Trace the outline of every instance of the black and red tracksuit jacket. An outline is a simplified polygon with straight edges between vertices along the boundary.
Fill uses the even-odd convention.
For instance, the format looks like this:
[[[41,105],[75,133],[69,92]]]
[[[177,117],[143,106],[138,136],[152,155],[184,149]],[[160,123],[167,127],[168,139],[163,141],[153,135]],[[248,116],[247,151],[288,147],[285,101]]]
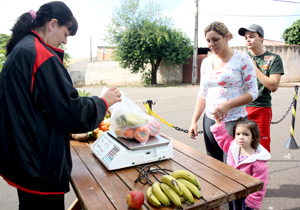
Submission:
[[[98,97],[79,97],[78,92],[73,86],[71,79],[67,71],[62,62],[64,52],[60,49],[51,47],[45,43],[37,33],[32,31],[17,44],[9,55],[3,67],[0,77],[0,175],[11,185],[28,192],[39,194],[62,194],[69,191],[69,183],[72,166],[69,135],[71,133],[81,133],[91,131],[98,127],[106,114],[107,106],[106,101]]]

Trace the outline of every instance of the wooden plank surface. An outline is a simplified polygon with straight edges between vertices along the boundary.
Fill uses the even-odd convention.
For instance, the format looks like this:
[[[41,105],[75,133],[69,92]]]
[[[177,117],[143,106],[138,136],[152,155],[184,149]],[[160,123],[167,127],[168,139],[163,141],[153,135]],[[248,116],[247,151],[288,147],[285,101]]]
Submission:
[[[247,195],[260,190],[263,188],[263,182],[260,180],[241,171],[236,169],[237,170],[232,170],[232,167],[219,161],[215,161],[215,159],[207,155],[202,153],[195,149],[167,136],[166,137],[171,139],[173,144],[173,148],[177,150],[178,151],[184,151],[184,154],[196,160],[201,160],[201,163],[216,171],[233,180],[244,186],[246,189],[246,193]]]
[[[129,186],[133,188],[142,191],[146,196],[146,192],[150,184],[145,184],[147,185],[141,184],[145,183],[146,179],[142,180],[142,182],[143,183],[137,182],[135,183],[131,180],[136,180],[139,176],[141,170],[137,167],[131,167],[133,168],[129,168],[121,170],[116,171],[116,172]],[[203,200],[195,198],[195,204],[187,204],[189,203],[182,204],[182,208],[187,209],[187,207],[195,207],[191,209],[205,209],[205,203]],[[160,207],[159,209],[163,210],[176,209],[175,205],[173,203],[171,207]],[[152,184],[157,181],[152,175],[148,175],[149,180]],[[157,209],[157,208],[153,206],[146,201],[147,205],[149,209]],[[172,161],[170,160],[164,160],[157,166],[159,166],[163,163],[172,163]],[[152,174],[155,175],[160,181],[162,174],[156,173]],[[154,169],[159,169],[159,167],[155,166],[150,168]]]
[[[106,169],[103,165],[92,152],[88,143],[77,142],[73,142],[72,144],[82,159],[86,164],[87,168],[93,176],[105,194],[111,201],[116,209],[127,209],[128,207],[126,200],[126,196],[130,191],[131,189],[127,187],[123,181],[116,175],[114,171],[110,171]],[[97,200],[93,201],[97,203]],[[140,209],[146,209],[145,207]]]
[[[82,208],[92,210],[96,210],[100,208],[99,204],[103,205],[104,208],[108,210],[115,209],[110,201],[103,192],[99,185],[96,182],[85,166],[76,152],[72,146],[71,148],[71,152],[73,163],[73,168],[71,174],[71,183],[75,193],[79,201]]]
[[[231,201],[245,196],[246,194],[246,188],[240,184],[231,179],[216,171],[206,166],[194,159],[189,158],[185,158],[188,157],[182,153],[177,151],[178,150],[173,150],[174,155],[175,156],[171,159],[186,167],[190,171],[194,174],[200,177],[208,182],[212,185],[226,193],[228,197],[228,201]]]
[[[221,205],[227,202],[227,194],[215,187],[205,180],[200,177],[196,174],[195,174],[200,183],[201,187],[201,195],[204,197],[201,199],[196,199],[195,197],[195,202],[200,204],[199,205],[199,206],[203,206],[207,205],[208,210],[209,209],[220,206]],[[165,161],[159,164],[160,169],[161,168],[166,168],[171,170],[174,171],[181,169],[189,170],[190,171],[187,167],[180,165],[173,161]]]
[[[134,166],[129,168],[127,168],[120,170],[116,170],[116,172],[120,178],[126,182],[130,189],[131,188],[133,190],[138,190],[142,191],[145,196],[145,200],[144,205],[145,205],[149,208],[148,209],[159,209],[157,208],[153,206],[147,201],[146,196],[146,192],[148,188],[150,185],[148,184],[144,185],[139,182],[133,182],[139,177],[139,173]],[[173,209],[175,208],[165,207],[158,208],[164,210],[168,210]]]
[[[73,168],[71,176],[71,183],[82,207],[89,210],[98,209],[128,209],[126,201],[126,194],[135,189],[140,190],[146,195],[146,191],[151,184],[145,185],[139,182],[134,182],[139,176],[141,168],[137,167],[133,167],[110,171],[105,168],[105,167],[91,151],[90,146],[94,141],[86,142],[71,141],[71,151],[73,163]],[[195,198],[195,204],[183,204],[184,209],[210,209],[221,205],[227,202],[243,197],[248,194],[262,189],[263,183],[259,180],[210,157],[176,140],[166,136],[168,138],[172,140],[174,156],[172,159],[163,161],[156,166],[150,168],[168,169],[174,171],[180,169],[185,169],[190,171],[196,175],[202,187],[201,193],[204,196],[200,199]],[[145,200],[144,204],[140,209],[159,209],[150,205],[145,196]],[[165,210],[176,209],[174,205],[171,207],[161,207],[160,209]],[[150,174],[149,179],[150,183],[157,181]],[[155,173],[156,177],[160,180],[161,174]]]

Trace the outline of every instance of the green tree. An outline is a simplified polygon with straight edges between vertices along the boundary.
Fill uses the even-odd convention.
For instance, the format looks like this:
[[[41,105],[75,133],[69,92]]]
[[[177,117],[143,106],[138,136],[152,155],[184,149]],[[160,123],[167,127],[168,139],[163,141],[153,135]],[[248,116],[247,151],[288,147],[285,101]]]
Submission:
[[[294,45],[300,45],[300,19],[294,22],[291,27],[286,28],[284,32],[283,31],[282,39],[284,39],[285,43],[285,44]]]
[[[68,65],[70,62],[71,57],[69,53],[67,53],[67,49],[66,45],[61,44],[59,48],[63,49],[64,50],[64,54],[63,63],[65,68],[67,69],[69,65]]]
[[[0,35],[0,73],[1,73],[3,65],[6,60],[6,47],[5,49],[8,39],[9,41],[10,35],[2,34],[0,34]]]
[[[112,23],[107,29],[108,35],[105,40],[111,44],[116,45],[116,49],[114,52],[114,60],[118,61],[121,67],[130,69],[132,73],[136,73],[141,72],[146,83],[157,84],[157,70],[162,60],[164,60],[167,66],[172,64],[177,65],[184,64],[189,57],[191,56],[193,48],[191,41],[184,33],[179,30],[172,28],[173,23],[172,20],[162,15],[161,7],[151,1],[145,7],[141,8],[139,6],[139,0],[124,0],[118,10],[113,14]],[[151,72],[145,71],[147,63],[151,65]]]
[[[145,5],[140,6],[140,0],[121,0],[120,7],[116,7],[111,19],[111,23],[106,26],[106,32],[104,40],[108,42],[113,45],[116,45],[121,42],[124,33],[129,29],[136,26],[137,24],[141,24],[144,20],[148,20],[151,22],[157,21],[161,24],[171,26],[173,25],[173,20],[165,16],[162,16],[162,6],[159,4],[152,1],[148,1]]]
[[[146,20],[135,28],[132,28],[125,33],[115,52],[114,51],[115,60],[119,61],[121,67],[130,69],[132,73],[144,72],[144,78],[151,77],[151,84],[157,84],[157,70],[162,60],[164,60],[166,65],[168,66],[172,64],[177,65],[183,64],[191,56],[193,48],[191,44],[191,40],[184,35],[181,31],[163,25],[159,25],[155,22],[152,23]],[[145,71],[147,63],[151,65],[151,73]]]

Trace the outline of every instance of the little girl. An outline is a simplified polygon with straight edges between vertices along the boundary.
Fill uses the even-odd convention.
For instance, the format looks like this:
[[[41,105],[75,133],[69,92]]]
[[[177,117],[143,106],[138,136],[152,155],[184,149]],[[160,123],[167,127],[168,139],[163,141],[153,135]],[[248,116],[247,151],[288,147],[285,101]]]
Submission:
[[[239,210],[260,209],[262,202],[266,192],[266,188],[268,184],[269,177],[268,170],[266,163],[271,157],[269,152],[262,146],[259,143],[260,140],[259,129],[257,125],[254,121],[249,120],[245,118],[239,118],[236,122],[233,128],[232,135],[231,137],[227,132],[224,121],[220,122],[220,119],[215,119],[216,123],[210,127],[210,129],[219,145],[222,150],[227,153],[227,164],[248,174],[263,181],[264,183],[263,189],[259,191],[246,196],[246,197],[233,201],[234,210]]]

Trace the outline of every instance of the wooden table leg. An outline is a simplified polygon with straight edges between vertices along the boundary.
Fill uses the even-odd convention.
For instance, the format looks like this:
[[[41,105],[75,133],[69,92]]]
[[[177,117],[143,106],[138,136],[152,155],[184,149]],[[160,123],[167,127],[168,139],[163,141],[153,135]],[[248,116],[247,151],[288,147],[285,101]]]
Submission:
[[[68,209],[69,210],[82,210],[82,208],[77,198],[76,198],[73,203],[72,203]]]

